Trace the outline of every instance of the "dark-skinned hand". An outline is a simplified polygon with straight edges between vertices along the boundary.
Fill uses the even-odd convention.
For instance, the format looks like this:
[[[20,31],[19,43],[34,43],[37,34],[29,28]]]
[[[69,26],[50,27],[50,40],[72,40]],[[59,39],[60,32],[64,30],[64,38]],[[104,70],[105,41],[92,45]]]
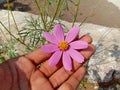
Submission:
[[[49,66],[47,60],[50,58],[51,54],[48,54],[44,53],[39,49],[30,53],[7,61],[0,65],[0,90],[76,90],[76,89],[83,78],[86,72],[85,67],[84,69],[83,65],[78,63],[73,60],[73,68],[75,68],[71,71],[66,71],[62,65],[62,63],[61,62],[55,66],[53,67]],[[89,47],[86,49],[80,51],[81,54],[85,57],[85,61],[87,61],[95,51],[95,47],[91,44],[92,42],[92,40],[90,36],[86,35],[79,39],[89,42]],[[38,66],[39,65],[41,66]]]

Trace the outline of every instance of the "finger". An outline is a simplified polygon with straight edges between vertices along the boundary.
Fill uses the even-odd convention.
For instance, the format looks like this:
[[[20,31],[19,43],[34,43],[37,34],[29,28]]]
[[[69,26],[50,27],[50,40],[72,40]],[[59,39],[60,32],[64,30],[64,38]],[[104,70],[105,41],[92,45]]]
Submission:
[[[84,67],[80,67],[71,77],[70,75],[70,78],[61,85],[58,90],[76,90],[79,84],[82,80],[86,72],[85,68]]]
[[[84,36],[80,37],[80,41],[81,40],[88,42],[89,44],[92,43],[92,37],[88,35],[82,35]]]
[[[47,61],[41,66],[40,71],[44,73],[47,77],[51,76],[54,72],[62,66],[62,63],[60,63],[56,66],[52,67],[49,65],[48,66],[48,61]],[[81,40],[85,41],[89,43],[93,42],[92,41],[92,38],[90,36],[86,35],[79,40]],[[88,58],[93,54],[94,50],[92,50],[88,52],[87,51],[82,53],[85,54],[83,53],[88,53],[88,55],[86,54],[85,58],[86,56]],[[89,48],[88,47],[88,49],[89,49]]]
[[[84,57],[85,59],[85,61],[84,64],[87,60],[91,59],[90,58],[94,53],[96,49],[94,45],[90,44],[89,44],[88,48],[81,51],[80,52]],[[83,63],[81,64],[78,63],[73,60],[74,62],[73,61],[73,66],[74,70],[78,69],[82,64],[83,66]]]
[[[31,86],[30,90],[53,90],[53,89],[46,77],[38,70],[37,70],[33,73],[32,73],[31,77],[29,81],[30,81]],[[21,89],[24,90],[29,90],[27,89]]]
[[[74,70],[70,71],[67,71],[63,68],[65,67],[62,67],[52,75],[51,75],[49,79],[54,88],[58,87],[60,85],[69,78],[71,74],[73,74],[76,70],[82,66],[83,65],[76,62],[73,60],[73,66]],[[90,56],[94,53],[95,49],[93,45],[90,44],[88,48],[88,49],[85,50],[85,52],[81,52],[86,59],[90,58]],[[87,52],[87,50],[88,50],[88,51]],[[86,53],[87,53],[87,54],[86,55]],[[58,77],[59,77],[59,78],[58,79]]]
[[[33,62],[33,63],[37,65],[46,60],[50,58],[51,54],[47,54],[41,51],[41,49],[38,49],[24,56],[27,58]]]

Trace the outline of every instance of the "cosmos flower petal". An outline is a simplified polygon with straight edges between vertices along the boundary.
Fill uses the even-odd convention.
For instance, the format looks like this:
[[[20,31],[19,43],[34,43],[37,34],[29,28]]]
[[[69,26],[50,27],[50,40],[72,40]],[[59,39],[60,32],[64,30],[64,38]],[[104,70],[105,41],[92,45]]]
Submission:
[[[58,24],[54,26],[54,32],[55,36],[59,42],[62,41],[64,41],[64,31],[61,25],[62,24]]]
[[[61,24],[58,24],[54,26],[54,34],[50,34],[49,32],[45,32],[43,35],[46,39],[47,40],[50,42],[51,42],[51,44],[45,45],[41,47],[41,48],[43,52],[52,53],[52,55],[48,61],[48,62],[50,66],[54,66],[58,64],[62,57],[62,62],[65,69],[69,71],[72,70],[72,59],[79,63],[83,63],[84,61],[84,57],[81,53],[76,50],[81,49],[86,49],[88,47],[88,43],[84,41],[78,40],[80,41],[75,41],[75,40],[78,35],[80,30],[79,26],[75,26],[72,28],[70,30],[67,34],[68,35],[64,36],[64,31]]]
[[[70,43],[70,47],[74,49],[86,49],[88,47],[88,43],[84,41],[78,40],[80,41],[75,41]]]
[[[41,49],[43,52],[48,53],[52,53],[58,50],[59,50],[58,46],[53,44],[49,44],[42,46]]]
[[[69,71],[72,70],[72,62],[70,57],[68,53],[67,52],[63,52],[63,58],[62,56],[63,64],[64,68]]]
[[[62,51],[58,50],[60,51],[56,51],[50,58],[48,62],[50,66],[56,66],[54,65],[58,64],[59,60],[61,59]]]
[[[58,44],[58,42],[55,36],[51,34],[48,32],[44,32],[43,35],[45,39],[52,43],[57,44]]]
[[[69,49],[69,51],[68,51],[73,60],[77,61],[79,63],[83,63],[84,62],[84,58],[82,54],[79,52],[73,49]]]
[[[69,43],[74,40],[77,36],[80,30],[79,26],[74,26],[74,27],[70,29],[70,30],[67,34],[65,40],[66,41]]]

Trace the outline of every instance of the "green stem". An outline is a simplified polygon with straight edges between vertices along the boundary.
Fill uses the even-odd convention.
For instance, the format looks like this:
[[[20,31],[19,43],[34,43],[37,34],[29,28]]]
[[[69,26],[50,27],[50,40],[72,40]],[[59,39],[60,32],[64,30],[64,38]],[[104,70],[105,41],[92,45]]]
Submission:
[[[10,17],[9,16],[11,14],[16,28],[17,32],[19,31],[18,27],[13,14],[11,10],[11,9],[10,5],[9,0],[7,0],[7,4],[9,12],[8,10],[8,17],[9,27],[9,31],[10,29]],[[22,38],[19,34],[20,39],[22,39]],[[10,10],[10,14],[9,13]]]
[[[89,17],[85,17],[85,19],[81,22],[79,26],[83,25],[83,24],[88,18]]]
[[[61,2],[63,0],[59,0],[55,13],[51,21],[51,22],[50,29],[52,25],[52,24],[54,21],[59,11]]]
[[[44,15],[44,21],[47,22],[47,11],[46,13],[47,2],[48,1],[44,0],[44,5],[43,9]]]
[[[35,1],[35,2],[39,11],[39,13],[41,17],[43,24],[45,31],[46,29],[46,25],[42,12],[40,7],[38,3],[40,3],[36,0]]]
[[[73,20],[72,27],[73,27],[77,18],[78,13],[80,4],[80,0],[78,0],[78,3],[74,6],[76,6],[75,11],[74,19]]]
[[[9,12],[10,8],[9,1],[7,0],[7,4],[8,14],[8,29],[10,32],[10,16]],[[12,38],[11,35],[10,38]]]

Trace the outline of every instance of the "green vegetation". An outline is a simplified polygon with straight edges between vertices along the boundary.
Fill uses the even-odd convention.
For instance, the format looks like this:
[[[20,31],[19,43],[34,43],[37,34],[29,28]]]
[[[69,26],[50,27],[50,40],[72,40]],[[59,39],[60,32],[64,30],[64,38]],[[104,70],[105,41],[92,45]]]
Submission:
[[[0,27],[0,33],[2,36],[3,34],[5,38],[4,40],[0,40],[0,63],[4,62],[6,60],[17,56],[31,51],[35,49],[40,47],[40,46],[45,44],[46,43],[47,43],[43,37],[42,36],[43,32],[48,31],[52,32],[53,28],[53,25],[56,23],[60,23],[59,19],[64,15],[64,12],[69,10],[69,3],[73,4],[75,8],[74,14],[72,18],[73,18],[73,24],[72,24],[73,26],[75,22],[77,17],[78,9],[80,5],[80,0],[79,0],[76,2],[73,1],[75,0],[43,0],[42,2],[39,0],[34,0],[34,2],[35,2],[39,12],[39,17],[36,19],[32,17],[30,19],[26,19],[26,26],[21,29],[23,30],[19,30],[18,25],[16,23],[15,18],[11,10],[11,6],[10,5],[9,0],[7,0],[8,14],[8,29],[0,20],[0,23],[2,27]],[[10,15],[11,15],[15,25],[17,34],[18,35],[14,35],[12,31],[10,29]],[[51,12],[54,14],[51,16],[49,10],[52,6],[55,6],[55,11]],[[18,47],[17,49],[17,44],[21,45],[25,48],[22,50],[21,51]],[[2,28],[3,28],[10,34],[6,36],[5,32],[3,32]],[[49,20],[48,18],[49,16]],[[63,25],[64,27],[64,24]]]

